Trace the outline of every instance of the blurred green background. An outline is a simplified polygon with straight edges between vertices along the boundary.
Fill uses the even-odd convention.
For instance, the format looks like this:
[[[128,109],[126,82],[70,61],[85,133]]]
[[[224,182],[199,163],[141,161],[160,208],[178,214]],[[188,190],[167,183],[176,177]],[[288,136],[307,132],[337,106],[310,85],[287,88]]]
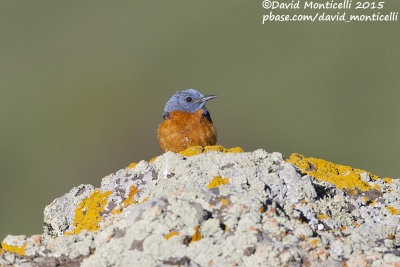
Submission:
[[[399,156],[400,144],[399,104],[400,90],[400,37],[399,22],[383,23],[321,23],[302,22],[261,24],[262,14],[266,13],[259,1],[230,0],[176,1],[8,1],[1,1],[0,16],[0,172],[0,212],[0,241],[7,234],[30,234],[42,232],[42,215],[44,206],[76,185],[89,183],[99,187],[101,178],[129,164],[161,154],[156,138],[156,128],[161,121],[164,104],[175,91],[194,87],[205,94],[216,94],[221,97],[207,104],[219,134],[219,144],[228,147],[242,146],[247,152],[258,148],[281,152],[286,156],[296,152],[367,170],[381,176],[398,177],[400,172]],[[400,0],[386,1],[388,11],[400,11]]]

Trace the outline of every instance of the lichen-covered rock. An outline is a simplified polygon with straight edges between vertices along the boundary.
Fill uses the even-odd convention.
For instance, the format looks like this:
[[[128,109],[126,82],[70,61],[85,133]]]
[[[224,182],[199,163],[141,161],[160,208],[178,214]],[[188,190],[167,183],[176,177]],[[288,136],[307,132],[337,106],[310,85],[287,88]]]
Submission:
[[[204,148],[194,147],[177,154],[168,152],[147,162],[141,161],[104,178],[99,189],[86,184],[75,188],[46,207],[44,219],[45,227],[44,234],[30,237],[20,236],[9,236],[1,243],[0,265],[41,266],[75,265],[92,266],[275,266],[298,264],[309,266],[341,266],[375,266],[400,263],[400,181],[387,178],[381,179],[365,171],[295,154],[285,161],[280,153],[269,153],[263,150],[245,153],[239,148],[231,149],[216,146]]]

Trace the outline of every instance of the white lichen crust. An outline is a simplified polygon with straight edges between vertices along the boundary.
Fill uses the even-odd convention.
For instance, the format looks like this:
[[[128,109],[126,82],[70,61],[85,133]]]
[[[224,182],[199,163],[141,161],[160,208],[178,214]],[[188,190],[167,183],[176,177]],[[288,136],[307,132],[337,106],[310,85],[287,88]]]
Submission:
[[[43,236],[22,237],[8,236],[2,243],[3,249],[0,255],[0,265],[48,266],[65,264],[87,266],[258,266],[288,266],[292,264],[311,266],[382,266],[400,262],[400,215],[392,211],[400,208],[400,181],[394,180],[389,184],[380,179],[371,182],[379,185],[380,191],[352,194],[348,190],[336,188],[334,184],[318,180],[307,174],[302,174],[294,164],[285,161],[280,153],[269,153],[261,149],[250,153],[224,153],[213,151],[188,157],[168,152],[149,162],[143,161],[130,168],[123,169],[103,179],[100,188],[96,189],[89,185],[81,185],[51,203],[45,210],[45,230]],[[365,172],[361,179],[369,180]]]

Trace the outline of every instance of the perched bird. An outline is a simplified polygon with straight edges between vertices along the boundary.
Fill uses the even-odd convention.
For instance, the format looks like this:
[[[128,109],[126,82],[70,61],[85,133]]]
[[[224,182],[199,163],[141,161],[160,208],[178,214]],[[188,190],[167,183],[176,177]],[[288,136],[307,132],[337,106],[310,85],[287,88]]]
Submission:
[[[161,148],[164,152],[168,151],[177,152],[184,150],[189,147],[194,146],[203,146],[215,145],[217,140],[216,130],[214,126],[209,112],[205,107],[206,102],[217,97],[214,95],[204,95],[193,89],[176,92],[169,100],[165,106],[163,114],[164,121],[158,126],[157,135]]]

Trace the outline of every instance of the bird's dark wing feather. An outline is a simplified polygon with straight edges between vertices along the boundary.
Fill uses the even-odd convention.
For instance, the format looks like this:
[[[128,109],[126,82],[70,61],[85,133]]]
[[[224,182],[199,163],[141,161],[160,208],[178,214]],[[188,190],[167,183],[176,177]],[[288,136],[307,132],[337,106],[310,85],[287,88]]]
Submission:
[[[204,108],[204,112],[203,110],[201,121],[204,117],[205,118],[210,122],[212,123],[211,115],[210,114],[206,108]]]
[[[168,112],[164,112],[163,114],[163,118],[165,121],[166,118],[170,118],[169,113]]]

